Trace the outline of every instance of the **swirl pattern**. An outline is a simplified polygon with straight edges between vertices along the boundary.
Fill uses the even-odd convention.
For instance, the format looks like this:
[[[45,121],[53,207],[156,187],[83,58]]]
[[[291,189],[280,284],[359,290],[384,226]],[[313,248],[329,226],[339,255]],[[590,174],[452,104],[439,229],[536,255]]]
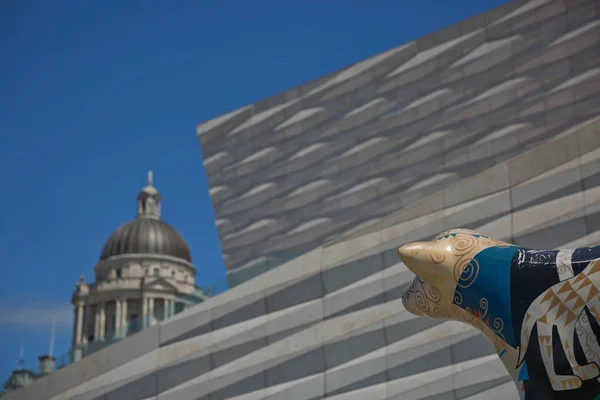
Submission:
[[[440,233],[432,240],[428,250],[430,260],[436,265],[446,264],[451,270],[451,276],[456,283],[455,289],[450,293],[443,294],[439,288],[434,286],[418,277],[414,279],[404,298],[423,314],[436,318],[446,318],[466,322],[482,330],[498,352],[507,345],[503,332],[505,324],[502,318],[490,316],[488,299],[484,297],[474,298],[472,293],[465,297],[466,293],[461,291],[473,286],[481,272],[481,266],[475,256],[479,249],[494,246],[505,247],[511,245],[468,230],[451,230]]]
[[[600,353],[596,350],[599,348],[598,344],[598,340],[597,336],[593,332],[589,323],[589,318],[586,312],[583,312],[580,316],[578,321],[576,324],[575,332],[579,340],[587,360],[593,362],[600,363]]]
[[[474,283],[477,278],[479,274],[480,268],[479,262],[476,259],[470,258],[461,260],[454,268],[455,277],[457,282],[457,286],[464,289],[470,287]]]
[[[442,294],[439,288],[430,285],[417,277],[415,277],[403,297],[405,307],[407,306],[406,302],[410,301],[422,314],[437,318],[451,319],[451,313],[441,305],[442,301]]]
[[[461,293],[457,291],[454,291],[452,296],[453,304],[460,305],[462,305],[463,299],[463,297]]]
[[[451,240],[451,247],[452,253],[456,256],[462,256],[468,253],[474,249],[478,244],[478,239],[471,235],[466,235],[462,234],[458,235]]]
[[[437,248],[434,246],[432,246],[429,251],[429,254],[431,259],[435,264],[439,264],[443,263],[446,257],[445,253],[446,252],[441,249]]]

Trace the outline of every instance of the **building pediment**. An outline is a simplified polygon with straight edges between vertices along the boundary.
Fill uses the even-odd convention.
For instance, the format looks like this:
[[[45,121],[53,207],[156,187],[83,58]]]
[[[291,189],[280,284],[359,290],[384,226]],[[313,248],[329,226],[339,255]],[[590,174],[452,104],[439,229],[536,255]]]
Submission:
[[[145,281],[142,287],[143,291],[150,291],[154,290],[158,291],[177,292],[178,288],[163,278],[157,278],[150,281]]]

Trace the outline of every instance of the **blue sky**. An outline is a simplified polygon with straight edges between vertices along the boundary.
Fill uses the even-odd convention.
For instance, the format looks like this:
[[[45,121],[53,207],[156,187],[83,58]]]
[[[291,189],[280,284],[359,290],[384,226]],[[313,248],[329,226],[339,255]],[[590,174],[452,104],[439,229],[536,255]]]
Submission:
[[[283,0],[172,0],[113,0],[93,1],[71,0],[0,0],[0,242],[2,277],[0,281],[0,383],[16,366],[20,345],[24,344],[26,367],[37,368],[37,356],[47,352],[52,315],[57,317],[56,355],[70,346],[72,315],[69,298],[81,272],[90,278],[104,241],[121,224],[135,217],[135,194],[144,186],[147,169],[154,170],[155,183],[163,195],[163,218],[181,232],[189,244],[198,273],[197,283],[203,285],[224,277],[224,269],[195,127],[198,123],[318,77],[506,2],[499,0]]]

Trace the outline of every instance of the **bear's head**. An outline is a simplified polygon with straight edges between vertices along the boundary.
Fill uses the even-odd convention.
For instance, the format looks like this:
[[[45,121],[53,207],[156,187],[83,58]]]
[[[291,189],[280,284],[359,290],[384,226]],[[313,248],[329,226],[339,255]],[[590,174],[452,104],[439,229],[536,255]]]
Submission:
[[[437,235],[433,240],[426,242],[415,242],[404,245],[397,250],[402,261],[416,276],[406,290],[402,298],[406,310],[418,316],[427,316],[435,318],[450,319],[468,322],[469,318],[468,312],[457,306],[456,296],[461,295],[457,291],[457,287],[464,287],[475,279],[480,268],[474,256],[486,248],[496,246],[504,247],[510,244],[490,238],[483,234],[465,229],[453,229]]]

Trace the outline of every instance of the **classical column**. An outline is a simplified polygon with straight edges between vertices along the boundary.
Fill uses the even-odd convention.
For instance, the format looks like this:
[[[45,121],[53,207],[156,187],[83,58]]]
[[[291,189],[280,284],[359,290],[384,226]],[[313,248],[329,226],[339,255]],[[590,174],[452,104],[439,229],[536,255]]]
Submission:
[[[100,336],[100,327],[101,323],[100,310],[100,304],[98,303],[97,302],[95,310],[94,325],[94,340],[98,340]]]
[[[128,327],[128,314],[127,303],[127,299],[123,299],[122,301],[121,308],[121,324],[123,327],[123,332],[126,334]]]
[[[163,320],[169,318],[169,299],[165,299],[167,298],[163,299],[162,316]]]
[[[79,302],[77,306],[76,332],[75,345],[78,345],[82,343],[83,328],[84,308],[83,303]]]
[[[105,302],[101,302],[100,304],[99,302],[100,312],[100,324],[99,339],[104,339],[105,334],[106,330],[106,304]]]
[[[84,308],[83,328],[82,329],[82,343],[85,344],[88,342],[88,337],[91,333],[87,331],[92,320],[91,309],[90,305],[85,305]]]
[[[151,297],[149,298],[148,299],[148,306],[149,324],[147,325],[151,326],[154,325],[155,322],[154,317],[154,299],[155,298]]]
[[[122,310],[121,306],[122,302],[121,299],[116,299],[115,302],[115,319],[114,317],[115,324],[114,328],[115,336],[120,338],[122,335],[121,329],[122,325],[122,319],[121,314]]]
[[[168,319],[169,318],[173,315],[172,313],[172,309],[171,305],[173,301],[172,299],[165,299],[164,302],[165,302],[164,309],[164,319]]]
[[[147,327],[148,315],[148,299],[147,297],[143,297],[142,300],[142,324],[141,328],[143,329]]]

